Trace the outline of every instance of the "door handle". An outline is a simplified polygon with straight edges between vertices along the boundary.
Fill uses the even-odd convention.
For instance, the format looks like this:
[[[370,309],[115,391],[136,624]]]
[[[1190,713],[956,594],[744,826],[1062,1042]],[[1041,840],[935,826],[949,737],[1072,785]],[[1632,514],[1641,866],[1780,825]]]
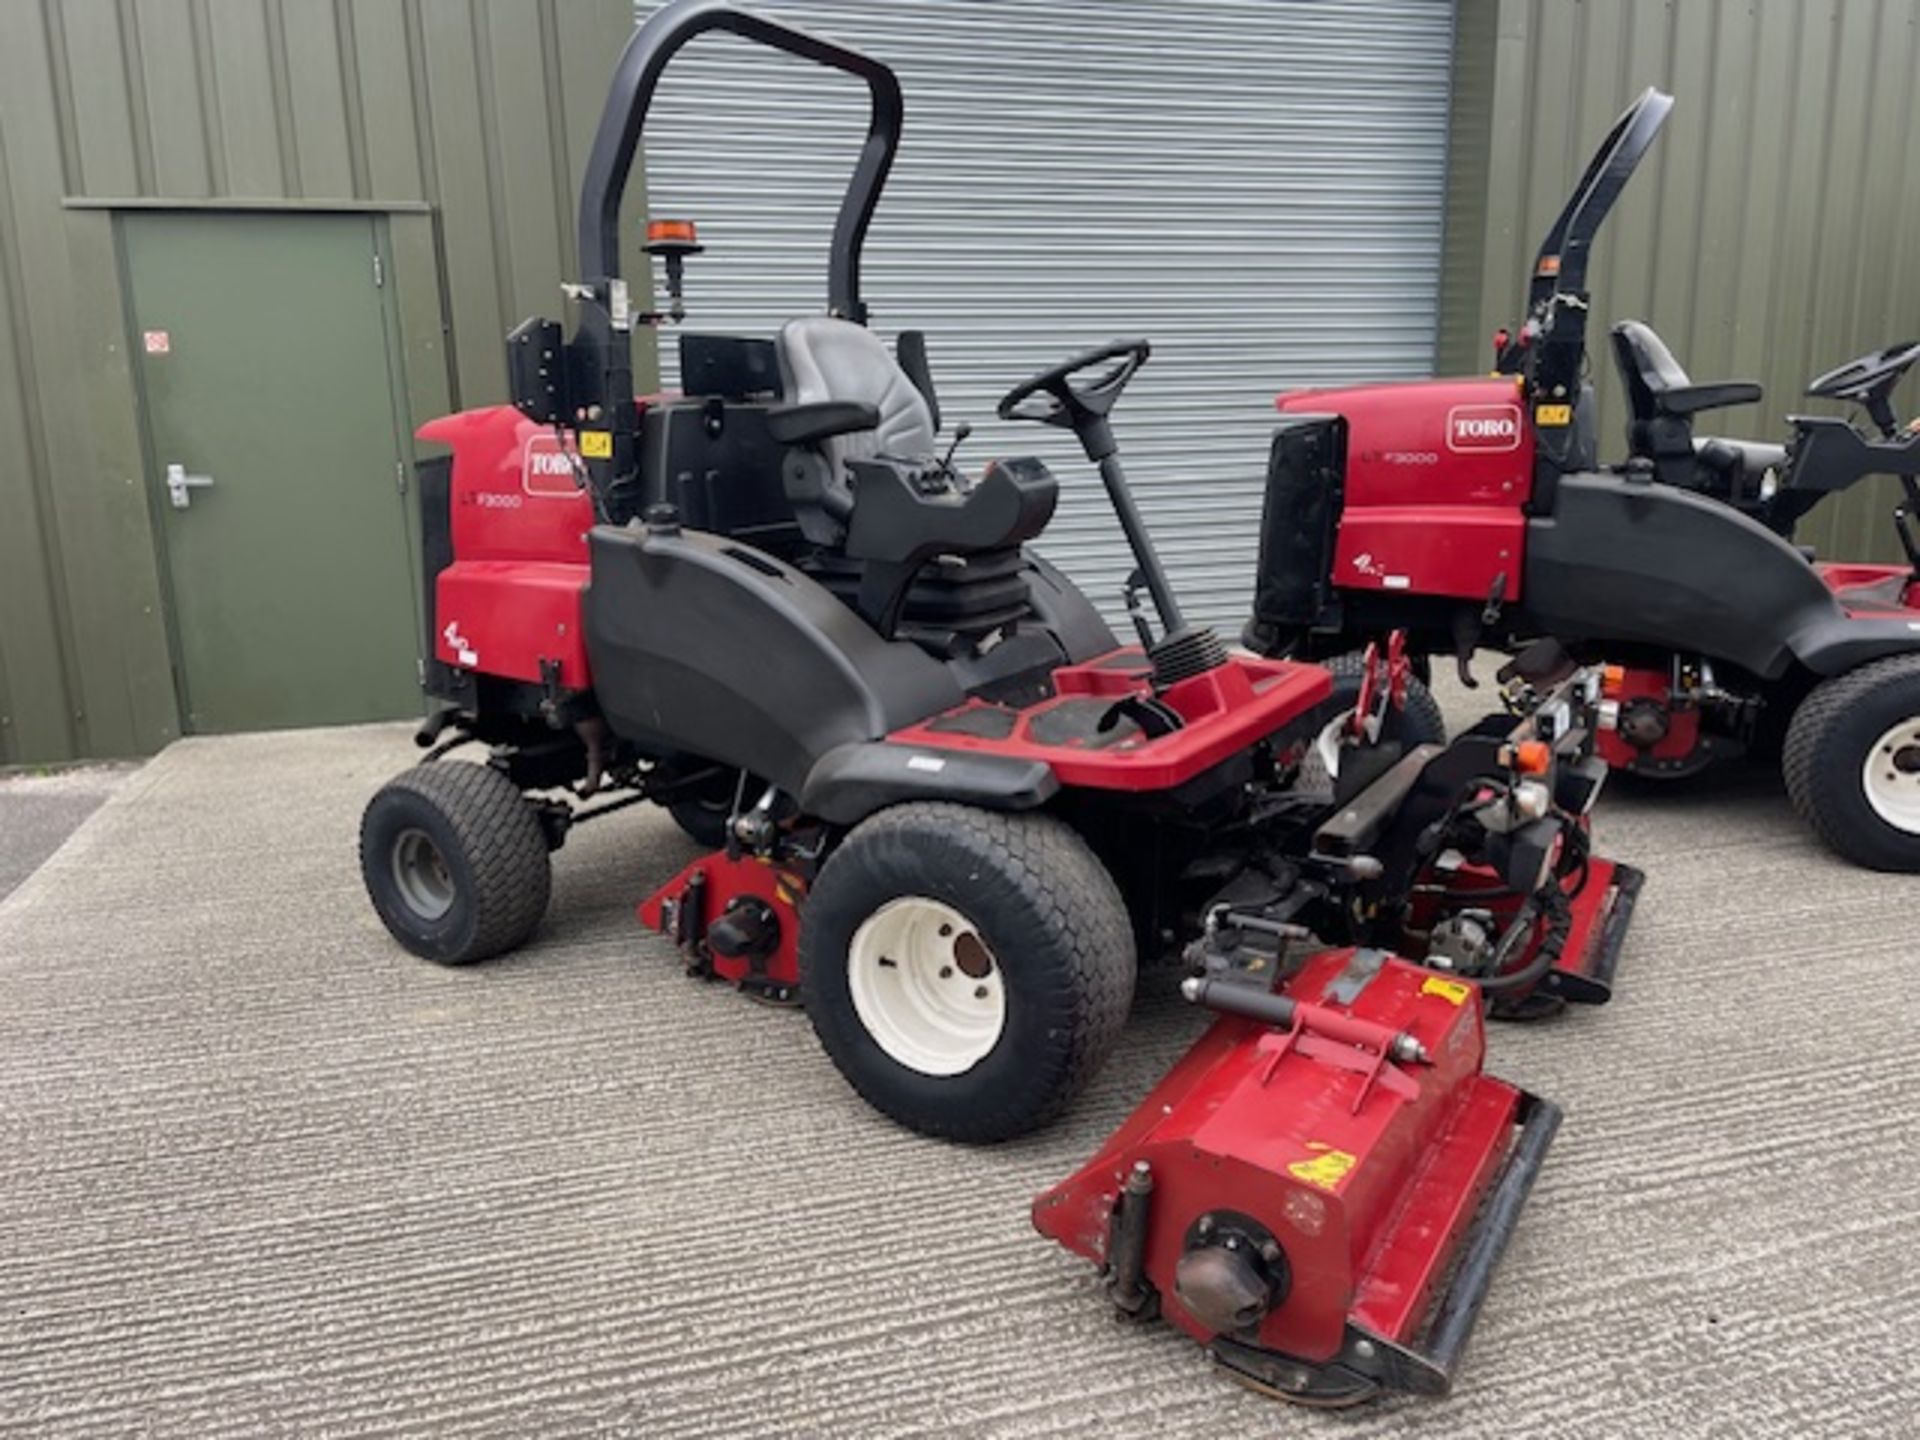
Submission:
[[[178,510],[191,507],[191,489],[211,486],[214,482],[212,476],[188,474],[183,464],[171,463],[166,467],[166,483],[171,505]]]

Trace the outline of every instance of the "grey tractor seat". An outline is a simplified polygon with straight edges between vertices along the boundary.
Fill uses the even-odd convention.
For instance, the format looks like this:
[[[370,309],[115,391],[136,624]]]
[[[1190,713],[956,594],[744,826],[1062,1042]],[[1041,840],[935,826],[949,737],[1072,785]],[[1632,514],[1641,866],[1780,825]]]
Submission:
[[[878,421],[871,427],[834,435],[819,442],[822,453],[836,468],[849,461],[884,454],[917,460],[936,454],[935,426],[930,404],[875,334],[862,325],[820,314],[790,321],[778,333],[777,354],[786,402],[799,408],[834,402],[873,405]]]
[[[782,472],[802,532],[823,551],[818,569],[846,584],[846,561],[860,567],[854,605],[885,635],[914,620],[909,601],[931,589],[914,578],[937,557],[949,582],[940,588],[942,634],[974,629],[967,621],[1005,623],[1009,611],[1003,557],[1042,530],[1054,512],[1058,481],[1037,458],[993,461],[971,482],[938,458],[932,404],[877,337],[863,326],[823,315],[788,322],[776,343],[786,403],[773,411],[771,432],[790,447]],[[968,558],[980,558],[978,606],[973,605]]]

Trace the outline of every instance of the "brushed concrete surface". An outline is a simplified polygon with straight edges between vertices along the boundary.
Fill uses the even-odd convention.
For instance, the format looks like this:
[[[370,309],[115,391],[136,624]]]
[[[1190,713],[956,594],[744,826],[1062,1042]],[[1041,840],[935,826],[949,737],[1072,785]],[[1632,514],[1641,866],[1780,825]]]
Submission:
[[[116,764],[86,766],[43,774],[0,774],[0,900],[4,898],[64,843],[68,836],[114,792],[134,767]]]
[[[907,1136],[864,1109],[823,1060],[803,1019],[684,979],[666,948],[636,931],[630,905],[693,852],[658,813],[632,812],[580,831],[561,852],[550,919],[523,953],[469,972],[440,971],[397,950],[363,902],[353,855],[358,809],[385,776],[411,760],[402,727],[182,741],[139,772],[0,911],[0,1431],[17,1434],[854,1436],[1221,1435],[1857,1436],[1911,1434],[1920,1402],[1920,1245],[1917,883],[1849,870],[1813,847],[1764,773],[1728,776],[1688,796],[1610,795],[1600,825],[1604,846],[1652,874],[1612,1007],[1494,1036],[1494,1069],[1563,1102],[1568,1119],[1498,1280],[1454,1398],[1327,1417],[1274,1405],[1209,1374],[1194,1347],[1163,1328],[1115,1324],[1088,1269],[1028,1230],[1026,1200],[1086,1155],[1198,1030],[1197,1018],[1165,1000],[1141,1007],[1121,1053],[1061,1125],[1023,1144],[969,1151]]]

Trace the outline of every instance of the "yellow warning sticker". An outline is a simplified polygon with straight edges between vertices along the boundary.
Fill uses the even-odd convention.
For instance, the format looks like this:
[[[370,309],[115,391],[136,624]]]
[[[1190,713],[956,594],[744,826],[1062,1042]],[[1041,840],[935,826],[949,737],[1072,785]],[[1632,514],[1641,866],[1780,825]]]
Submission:
[[[591,459],[607,459],[612,457],[612,437],[610,432],[598,431],[581,431],[578,436],[578,444],[579,452],[583,457]]]
[[[1473,992],[1470,986],[1462,982],[1430,976],[1426,978],[1421,988],[1421,995],[1438,995],[1457,1007],[1464,1004]]]
[[[1571,424],[1572,408],[1570,404],[1543,404],[1536,407],[1535,414],[1536,423],[1541,426],[1552,427],[1562,427]]]
[[[1357,1163],[1356,1155],[1334,1148],[1322,1142],[1308,1142],[1307,1149],[1313,1153],[1312,1158],[1291,1162],[1288,1167],[1289,1173],[1307,1183],[1328,1191],[1333,1191]]]

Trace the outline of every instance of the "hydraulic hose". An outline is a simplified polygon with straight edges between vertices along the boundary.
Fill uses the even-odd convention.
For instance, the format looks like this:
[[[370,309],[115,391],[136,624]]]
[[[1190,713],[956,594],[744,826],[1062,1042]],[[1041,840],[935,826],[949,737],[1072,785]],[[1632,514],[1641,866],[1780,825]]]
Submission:
[[[1547,974],[1559,961],[1571,932],[1572,905],[1556,879],[1550,879],[1547,889],[1538,897],[1540,909],[1546,913],[1547,926],[1536,953],[1526,965],[1518,970],[1475,980],[1482,992],[1499,993],[1531,987]]]

